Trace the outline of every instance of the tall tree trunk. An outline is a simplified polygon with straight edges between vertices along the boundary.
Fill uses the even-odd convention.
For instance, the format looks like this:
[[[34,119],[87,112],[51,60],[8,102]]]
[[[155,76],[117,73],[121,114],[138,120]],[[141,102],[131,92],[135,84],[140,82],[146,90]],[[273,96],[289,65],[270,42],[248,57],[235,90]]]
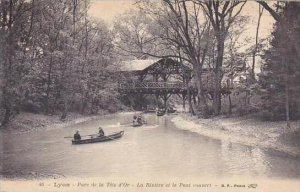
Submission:
[[[263,13],[264,7],[262,7],[259,3],[259,12],[257,25],[256,30],[255,46],[255,47],[253,51],[252,63],[251,74],[252,77],[254,81],[255,79],[255,67],[256,57],[258,45],[258,40],[260,25],[261,18]]]
[[[187,72],[184,72],[183,80],[185,84],[187,91],[187,95],[188,99],[189,109],[192,115],[196,115],[195,114],[191,100],[191,91],[189,85],[190,79],[191,81],[190,76],[190,74],[187,74]],[[184,63],[183,62],[181,55],[180,46],[178,49],[180,63]],[[185,99],[183,96],[183,106],[185,110]]]
[[[66,89],[63,98],[64,96],[63,103],[64,101],[64,105],[63,112],[61,118],[62,120],[66,118],[70,107],[72,102],[72,100],[75,94],[74,90],[70,91],[70,89],[67,85],[65,88]],[[76,12],[78,4],[78,0],[73,0],[73,42],[73,46],[75,46],[76,34]],[[71,64],[72,65],[74,61],[74,60],[70,62],[69,72],[67,72],[65,72],[70,74],[66,75],[70,78],[72,78],[73,73]],[[70,98],[69,93],[70,95],[72,91],[73,93],[73,97],[71,96]],[[66,65],[66,71],[67,71],[68,64],[64,64]],[[68,83],[68,78],[66,78],[66,82]]]
[[[84,1],[85,9],[85,14],[84,18],[85,28],[85,47],[84,58],[84,62],[82,63],[81,74],[81,75],[83,79],[85,74],[86,75],[85,71],[85,67],[87,63],[88,47],[88,34],[87,17],[87,12],[88,8],[87,4],[87,0]],[[86,98],[89,92],[83,89],[81,101],[81,113],[85,113],[84,112],[86,106],[87,100]],[[88,81],[87,83],[89,83]],[[88,85],[87,87],[89,87]]]
[[[199,1],[205,13],[209,19],[213,27],[217,43],[217,59],[216,64],[214,69],[215,77],[215,83],[213,97],[213,105],[214,115],[219,115],[221,111],[221,84],[223,76],[222,67],[224,53],[224,49],[225,39],[229,29],[233,22],[240,13],[244,6],[246,1],[242,2],[236,1],[224,1],[213,0],[209,1]]]
[[[205,97],[204,92],[202,80],[202,69],[197,61],[196,60],[194,66],[193,64],[194,73],[196,81],[196,84],[198,92],[198,102],[200,110],[205,113],[205,109],[206,111],[208,108],[207,102]]]
[[[49,63],[49,67],[47,77],[47,83],[46,94],[45,109],[45,113],[47,114],[49,110],[49,100],[51,88],[51,83],[52,73],[53,57],[51,52],[51,54]]]
[[[187,77],[185,80],[185,87],[186,85],[188,99],[189,109],[192,115],[195,115],[195,110],[194,112],[193,106],[191,100],[191,91],[189,85],[190,79]]]
[[[14,89],[13,76],[13,57],[15,53],[14,46],[14,33],[12,23],[13,18],[12,17],[13,5],[12,0],[10,0],[9,3],[9,11],[5,17],[9,16],[9,18],[7,24],[7,31],[6,29],[7,38],[5,41],[5,46],[3,62],[3,69],[4,75],[2,91],[3,96],[2,101],[2,102],[4,106],[4,116],[1,123],[1,126],[5,125],[8,123],[13,112],[13,106],[12,102],[13,102],[12,90]]]
[[[290,103],[289,96],[290,98],[289,89],[289,68],[287,63],[287,59],[285,57],[284,59],[286,71],[285,84],[285,102],[286,118],[286,122],[287,128],[291,128],[290,121]]]
[[[63,100],[64,106],[63,111],[61,116],[61,120],[65,120],[67,116],[69,109],[71,105],[70,100],[68,98],[68,94],[65,94]]]
[[[231,115],[232,113],[232,105],[231,96],[229,93],[228,97],[229,105],[229,109],[228,114]]]
[[[10,99],[9,94],[7,90],[7,87],[4,87],[3,92],[3,96],[4,110],[5,110],[3,119],[0,125],[1,126],[6,125],[9,121],[12,114],[12,108]]]
[[[215,69],[215,83],[213,101],[213,105],[214,115],[219,115],[221,110],[221,90],[222,74],[222,69],[224,50],[224,40],[225,42],[224,36],[225,35],[220,32],[217,32],[217,59]]]

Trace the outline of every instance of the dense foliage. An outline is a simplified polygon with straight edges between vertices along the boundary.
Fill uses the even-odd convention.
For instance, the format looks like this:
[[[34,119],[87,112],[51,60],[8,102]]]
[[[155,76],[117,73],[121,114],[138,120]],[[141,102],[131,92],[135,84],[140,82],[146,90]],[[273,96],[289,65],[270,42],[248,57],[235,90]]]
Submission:
[[[115,105],[117,102],[113,91],[109,90],[115,84],[111,72],[106,68],[114,62],[112,35],[105,23],[92,21],[87,15],[88,7],[88,1],[64,0],[53,1],[43,0],[37,1],[33,0],[29,1],[25,0],[7,0],[0,2],[0,30],[1,36],[0,41],[1,45],[1,70],[0,89],[1,107],[0,120],[1,124],[5,124],[17,113],[21,110],[36,112],[43,112],[46,114],[53,114],[60,113],[62,119],[66,118],[68,112],[74,110],[84,113],[96,113],[101,108],[109,109],[112,112],[117,110]],[[108,106],[107,103],[113,104]]]
[[[275,23],[270,44],[271,48],[265,51],[264,58],[265,63],[262,67],[262,72],[260,75],[260,79],[262,103],[262,109],[263,115],[266,119],[279,120],[284,120],[286,117],[286,110],[289,109],[290,118],[293,119],[299,118],[300,114],[300,76],[299,53],[297,49],[300,45],[300,32],[299,34],[300,26],[300,17],[299,12],[300,8],[300,4],[296,2],[288,2],[278,7],[280,11],[280,15],[282,20]]]

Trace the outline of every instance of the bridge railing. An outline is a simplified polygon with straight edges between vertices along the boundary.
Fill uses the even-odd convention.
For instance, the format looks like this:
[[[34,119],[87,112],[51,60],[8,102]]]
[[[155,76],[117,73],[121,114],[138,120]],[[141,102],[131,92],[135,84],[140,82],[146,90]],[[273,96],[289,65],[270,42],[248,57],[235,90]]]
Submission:
[[[126,90],[145,89],[186,89],[186,87],[185,83],[179,82],[139,82],[133,81],[135,82],[123,82],[125,83],[119,82],[118,88],[122,90]],[[234,88],[236,83],[234,82],[222,82],[222,88],[225,88],[230,89]],[[204,89],[208,90],[213,89],[214,85],[214,84],[211,80],[210,82],[206,82],[203,84],[204,88]],[[189,87],[193,88],[197,88],[191,84],[189,84]]]
[[[119,89],[185,89],[186,87],[187,86],[183,83],[179,82],[129,82],[125,83],[119,83]]]

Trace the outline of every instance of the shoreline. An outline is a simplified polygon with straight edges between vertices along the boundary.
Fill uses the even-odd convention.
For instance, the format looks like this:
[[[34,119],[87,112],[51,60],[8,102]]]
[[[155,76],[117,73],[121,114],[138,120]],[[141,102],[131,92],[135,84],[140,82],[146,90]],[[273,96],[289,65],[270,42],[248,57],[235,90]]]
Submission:
[[[40,130],[57,129],[81,123],[88,121],[94,120],[98,118],[102,118],[108,115],[113,115],[117,113],[115,113],[111,113],[111,114],[105,111],[101,111],[99,114],[93,115],[83,115],[76,113],[69,113],[69,114],[66,120],[60,120],[60,116],[58,115],[47,115],[30,113],[24,112],[18,115],[5,127],[0,130],[1,133],[8,134],[22,134],[26,133]],[[122,113],[123,112],[118,112],[118,113]]]
[[[68,118],[65,120],[60,120],[60,116],[58,115],[50,115],[36,114],[27,112],[23,112],[18,115],[7,125],[4,128],[0,129],[0,133],[7,134],[22,134],[26,133],[40,130],[44,130],[57,129],[93,120],[100,118],[105,118],[103,117],[121,114],[133,114],[137,112],[127,111],[119,111],[115,113],[110,113],[106,111],[101,111],[100,113],[93,115],[84,115],[77,113],[69,113]]]
[[[190,131],[208,137],[219,140],[223,140],[231,142],[245,145],[254,147],[258,147],[263,149],[272,150],[291,156],[295,158],[300,158],[300,142],[299,138],[300,134],[300,121],[292,122],[293,128],[292,130],[288,130],[284,129],[284,122],[271,122],[261,121],[257,119],[249,117],[245,117],[227,118],[217,117],[210,119],[198,119],[195,117],[190,116],[186,114],[183,114],[172,118],[171,121],[175,124],[177,128],[184,130]]]

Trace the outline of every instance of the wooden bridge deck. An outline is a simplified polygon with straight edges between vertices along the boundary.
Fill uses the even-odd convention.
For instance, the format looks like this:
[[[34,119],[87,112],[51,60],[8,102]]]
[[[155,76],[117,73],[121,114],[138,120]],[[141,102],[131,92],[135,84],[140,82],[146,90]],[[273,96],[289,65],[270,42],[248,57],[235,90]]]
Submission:
[[[166,93],[179,94],[183,94],[187,93],[187,87],[185,83],[179,82],[127,82],[125,83],[119,83],[118,90],[121,93],[140,93],[147,94]],[[192,94],[197,93],[197,89],[189,83],[189,88]],[[213,86],[211,85],[207,85],[206,83],[205,88],[204,86],[205,91],[209,91],[213,90]],[[224,84],[222,87],[223,91],[229,90],[230,88]]]

